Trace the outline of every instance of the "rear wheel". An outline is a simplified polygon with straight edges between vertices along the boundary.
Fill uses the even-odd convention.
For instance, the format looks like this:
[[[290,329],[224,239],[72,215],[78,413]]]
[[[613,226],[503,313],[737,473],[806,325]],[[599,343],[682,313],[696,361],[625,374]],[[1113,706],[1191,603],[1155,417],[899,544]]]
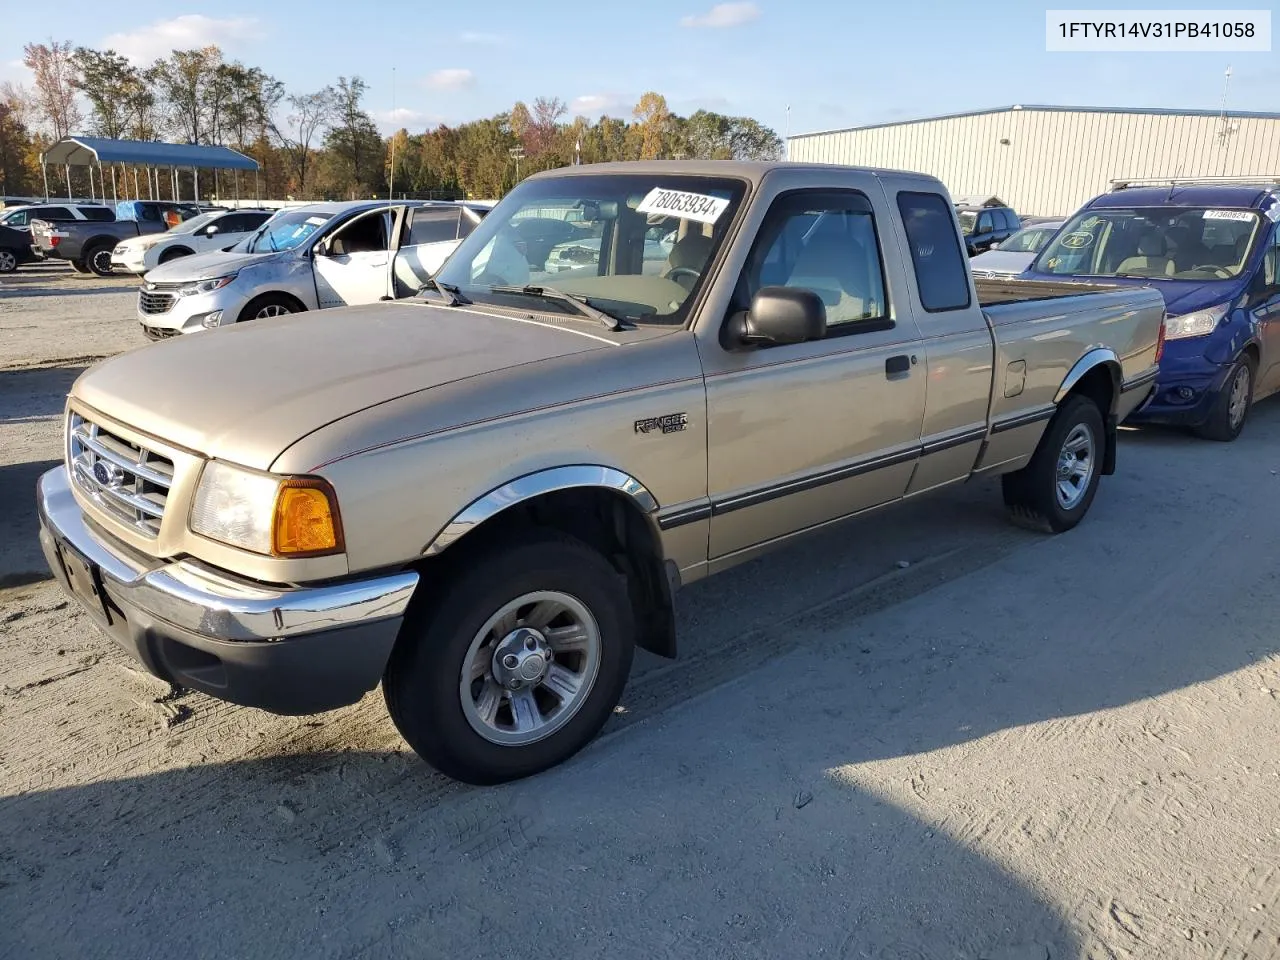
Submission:
[[[18,257],[16,252],[8,249],[0,249],[0,274],[4,274],[12,272],[16,270],[18,263]]]
[[[1015,520],[1029,526],[1055,533],[1067,531],[1077,525],[1090,508],[1100,479],[1106,440],[1102,413],[1089,397],[1074,395],[1065,400],[1049,424],[1028,466],[1002,478],[1004,498]]]
[[[298,306],[292,299],[280,294],[265,294],[250,301],[242,310],[238,317],[236,322],[244,322],[257,319],[264,319],[298,312]]]
[[[77,260],[71,260],[69,263],[73,271],[78,274],[88,274],[90,271],[83,261]]]
[[[112,272],[111,256],[112,252],[112,246],[105,244],[100,244],[91,247],[85,252],[84,263],[92,273],[98,276],[110,276]]]
[[[1251,409],[1254,390],[1255,364],[1251,356],[1244,354],[1235,361],[1214,404],[1208,420],[1193,431],[1200,437],[1221,442],[1235,441],[1242,431]]]
[[[494,784],[532,775],[567,760],[594,738],[614,710],[627,680],[634,651],[634,625],[625,579],[601,554],[577,540],[553,534],[540,534],[501,544],[468,563],[462,573],[437,589],[437,600],[412,612],[405,622],[384,678],[384,697],[398,730],[421,757],[446,775],[475,784]]]

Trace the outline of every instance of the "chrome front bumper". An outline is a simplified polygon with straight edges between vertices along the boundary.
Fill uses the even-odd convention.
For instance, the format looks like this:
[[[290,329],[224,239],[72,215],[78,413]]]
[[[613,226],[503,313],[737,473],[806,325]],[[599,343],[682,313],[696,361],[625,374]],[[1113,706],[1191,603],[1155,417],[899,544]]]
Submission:
[[[64,465],[46,472],[37,483],[41,546],[53,574],[102,629],[157,677],[231,701],[280,713],[312,713],[353,702],[377,685],[419,577],[413,570],[315,587],[274,586],[240,579],[191,561],[161,561],[138,556],[89,524],[74,497]]]

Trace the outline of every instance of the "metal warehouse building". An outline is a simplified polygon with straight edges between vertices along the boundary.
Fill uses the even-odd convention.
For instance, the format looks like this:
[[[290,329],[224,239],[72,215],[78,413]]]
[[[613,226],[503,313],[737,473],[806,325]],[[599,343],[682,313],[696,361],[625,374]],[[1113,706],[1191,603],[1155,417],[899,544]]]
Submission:
[[[996,109],[793,136],[788,141],[789,160],[877,166],[924,172],[940,177],[954,196],[997,196],[1024,215],[1069,215],[1094,195],[1108,190],[1113,179],[1163,177],[1280,175],[1280,113],[1260,113],[1017,105]]]

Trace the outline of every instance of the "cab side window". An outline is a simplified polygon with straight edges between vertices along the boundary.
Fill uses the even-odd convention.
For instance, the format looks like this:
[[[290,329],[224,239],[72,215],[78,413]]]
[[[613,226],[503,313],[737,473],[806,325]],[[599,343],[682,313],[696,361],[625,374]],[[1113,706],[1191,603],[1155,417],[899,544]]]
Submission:
[[[903,221],[922,307],[930,313],[969,308],[971,300],[967,261],[962,251],[951,207],[940,194],[904,191],[897,194],[897,202]]]
[[[770,209],[750,255],[740,285],[740,300],[747,302],[764,286],[784,286],[811,290],[820,297],[826,309],[828,336],[889,328],[885,278],[872,206],[864,195],[854,191],[826,192],[803,191],[781,196]]]
[[[991,233],[994,229],[992,214],[989,212],[983,212],[978,219],[976,231],[977,234],[986,234]]]

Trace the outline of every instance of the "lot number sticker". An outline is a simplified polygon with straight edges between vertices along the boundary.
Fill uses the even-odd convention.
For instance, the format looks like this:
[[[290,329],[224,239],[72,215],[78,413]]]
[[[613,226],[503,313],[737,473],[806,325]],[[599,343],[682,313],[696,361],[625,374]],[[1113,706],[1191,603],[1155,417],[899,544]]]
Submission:
[[[655,188],[646,195],[637,207],[637,212],[645,214],[664,214],[704,223],[715,223],[727,208],[729,201],[723,198],[701,194],[661,188]]]
[[[1206,210],[1203,215],[1203,219],[1212,220],[1251,221],[1254,215],[1251,212],[1235,210]]]

